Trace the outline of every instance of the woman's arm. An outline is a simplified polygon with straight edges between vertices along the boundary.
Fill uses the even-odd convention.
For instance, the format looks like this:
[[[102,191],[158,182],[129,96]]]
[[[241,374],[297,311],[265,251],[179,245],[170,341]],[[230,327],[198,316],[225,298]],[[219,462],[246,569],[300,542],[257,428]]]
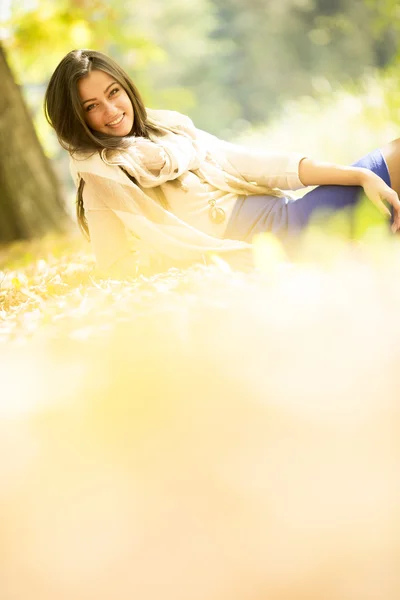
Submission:
[[[390,212],[384,203],[385,201],[392,205],[394,210],[394,215],[393,232],[400,228],[400,203],[398,194],[383,181],[384,180],[368,169],[360,167],[344,166],[322,162],[315,161],[308,158],[304,158],[300,161],[299,168],[299,177],[304,186],[325,185],[359,186],[363,188],[366,195],[377,207],[382,213],[391,216]]]
[[[299,165],[299,177],[304,186],[331,185],[362,186],[366,174],[371,172],[367,169],[359,167],[344,166],[323,162],[315,161],[308,158],[303,158]]]
[[[198,137],[208,149],[212,157],[228,172],[249,182],[254,182],[272,189],[277,188],[284,190],[294,190],[305,187],[299,178],[299,163],[306,155],[298,153],[281,153],[255,149],[222,140],[202,130],[197,130]]]
[[[137,265],[138,255],[133,250],[132,245],[129,241],[125,227],[121,219],[104,203],[101,191],[101,186],[96,185],[96,179],[85,173],[85,185],[83,189],[83,197],[86,217],[89,229],[91,246],[96,258],[96,265],[98,272],[110,275],[130,275],[134,276],[137,272]]]
[[[102,209],[100,210],[86,210],[86,216],[89,228],[92,249],[96,258],[96,265],[100,271],[108,272],[120,261],[133,254],[129,245],[124,225],[112,211],[108,209]]]

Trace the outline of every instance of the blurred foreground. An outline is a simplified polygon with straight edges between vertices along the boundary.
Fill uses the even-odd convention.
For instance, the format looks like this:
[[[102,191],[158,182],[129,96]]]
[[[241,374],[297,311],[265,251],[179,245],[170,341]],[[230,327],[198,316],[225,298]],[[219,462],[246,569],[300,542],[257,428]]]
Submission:
[[[314,232],[297,263],[289,264],[273,241],[266,237],[256,243],[257,270],[249,274],[230,272],[224,263],[123,281],[92,278],[92,258],[77,246],[57,257],[50,247],[29,248],[30,261],[24,268],[22,246],[13,258],[15,269],[4,268],[0,299],[2,320],[0,426],[0,596],[2,600],[132,600],[262,600],[397,600],[400,596],[399,478],[400,244],[376,231],[375,239],[354,244],[334,236],[321,240]]]

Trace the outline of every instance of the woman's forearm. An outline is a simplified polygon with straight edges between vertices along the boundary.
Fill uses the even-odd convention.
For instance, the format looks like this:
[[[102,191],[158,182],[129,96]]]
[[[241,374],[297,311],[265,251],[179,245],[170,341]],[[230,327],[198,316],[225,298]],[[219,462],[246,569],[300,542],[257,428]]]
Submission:
[[[314,161],[305,157],[299,164],[299,179],[305,186],[322,185],[329,185],[362,186],[368,176],[368,169],[356,167],[343,166],[329,163]]]

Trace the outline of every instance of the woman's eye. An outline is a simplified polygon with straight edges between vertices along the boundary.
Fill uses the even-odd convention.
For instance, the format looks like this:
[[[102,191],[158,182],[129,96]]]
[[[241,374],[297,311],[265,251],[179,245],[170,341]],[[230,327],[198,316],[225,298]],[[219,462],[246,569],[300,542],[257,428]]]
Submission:
[[[109,95],[110,97],[113,96],[120,91],[119,88],[114,88],[110,93]],[[91,104],[86,107],[86,111],[88,112],[92,110],[96,105],[97,104]]]

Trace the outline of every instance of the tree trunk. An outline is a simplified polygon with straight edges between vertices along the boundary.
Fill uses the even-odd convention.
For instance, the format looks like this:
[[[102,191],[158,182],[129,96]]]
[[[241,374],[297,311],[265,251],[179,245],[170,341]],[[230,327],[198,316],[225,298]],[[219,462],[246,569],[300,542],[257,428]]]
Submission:
[[[60,188],[49,161],[45,155],[35,131],[32,120],[19,87],[16,83],[6,60],[4,51],[0,44],[0,80],[2,84],[2,92],[0,98],[0,244],[20,239],[27,239],[38,237],[51,230],[62,231],[65,227],[68,218],[66,214]]]

